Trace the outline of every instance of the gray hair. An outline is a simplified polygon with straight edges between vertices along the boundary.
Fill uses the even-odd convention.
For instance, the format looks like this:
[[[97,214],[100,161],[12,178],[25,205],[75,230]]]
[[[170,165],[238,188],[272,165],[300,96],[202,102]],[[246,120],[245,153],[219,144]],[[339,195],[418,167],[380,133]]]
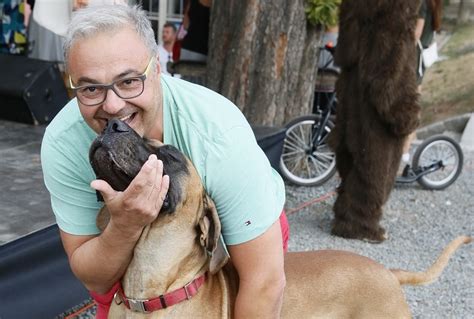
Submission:
[[[152,56],[157,56],[158,50],[154,32],[144,10],[139,6],[117,5],[92,5],[85,8],[75,11],[69,25],[64,44],[64,54],[66,66],[67,67],[70,50],[76,40],[83,39],[97,34],[102,32],[119,30],[124,27],[131,27],[135,29],[137,33],[143,40],[151,55]]]

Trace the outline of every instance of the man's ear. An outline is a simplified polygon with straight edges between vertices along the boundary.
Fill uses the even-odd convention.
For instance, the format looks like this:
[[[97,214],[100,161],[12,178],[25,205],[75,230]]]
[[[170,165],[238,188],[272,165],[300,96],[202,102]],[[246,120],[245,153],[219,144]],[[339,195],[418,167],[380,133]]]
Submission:
[[[213,274],[219,271],[227,262],[229,258],[223,243],[220,239],[221,233],[221,226],[215,205],[211,198],[206,194],[203,195],[203,214],[199,222],[199,227],[201,232],[200,239],[200,243],[206,250],[210,258],[209,271]]]

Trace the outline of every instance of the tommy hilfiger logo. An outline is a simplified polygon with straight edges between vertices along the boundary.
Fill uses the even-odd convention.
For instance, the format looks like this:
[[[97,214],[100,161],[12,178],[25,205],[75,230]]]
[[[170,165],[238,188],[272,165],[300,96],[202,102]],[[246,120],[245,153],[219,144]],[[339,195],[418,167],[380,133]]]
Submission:
[[[251,221],[249,220],[245,222],[245,226],[249,226],[251,223]]]

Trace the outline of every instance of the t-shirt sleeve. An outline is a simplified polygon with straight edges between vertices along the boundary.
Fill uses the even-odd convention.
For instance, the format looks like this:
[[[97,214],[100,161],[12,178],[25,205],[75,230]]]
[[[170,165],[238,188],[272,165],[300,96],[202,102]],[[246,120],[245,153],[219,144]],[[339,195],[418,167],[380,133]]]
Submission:
[[[42,142],[41,155],[41,160],[45,184],[51,196],[51,206],[56,218],[56,221],[60,229],[68,233],[76,235],[88,235],[100,233],[95,223],[96,216],[103,203],[97,202],[95,190],[90,187],[90,182],[93,178],[87,168],[87,163],[82,163],[78,156],[74,147],[69,147],[56,140],[46,132]]]
[[[267,230],[279,217],[283,208],[285,198],[283,180],[273,169],[264,153],[257,144],[251,128],[244,126],[231,129],[223,135],[223,140],[218,143],[221,147],[216,148],[213,153],[208,154],[205,162],[207,172],[212,172],[212,174],[206,174],[205,181],[208,193],[214,201],[222,224],[222,233],[226,244],[230,245],[243,243],[257,237]]]

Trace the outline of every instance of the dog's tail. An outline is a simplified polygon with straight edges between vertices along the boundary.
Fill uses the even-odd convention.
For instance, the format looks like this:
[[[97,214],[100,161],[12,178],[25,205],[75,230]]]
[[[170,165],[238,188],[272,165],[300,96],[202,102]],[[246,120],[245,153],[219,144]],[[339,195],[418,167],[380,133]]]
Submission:
[[[408,285],[422,285],[431,283],[438,279],[448,262],[453,253],[463,244],[467,244],[471,242],[472,238],[468,236],[459,236],[448,244],[443,251],[434,264],[427,270],[423,272],[411,272],[403,270],[397,269],[391,269],[392,273],[396,276],[399,281],[401,285],[407,284]]]

